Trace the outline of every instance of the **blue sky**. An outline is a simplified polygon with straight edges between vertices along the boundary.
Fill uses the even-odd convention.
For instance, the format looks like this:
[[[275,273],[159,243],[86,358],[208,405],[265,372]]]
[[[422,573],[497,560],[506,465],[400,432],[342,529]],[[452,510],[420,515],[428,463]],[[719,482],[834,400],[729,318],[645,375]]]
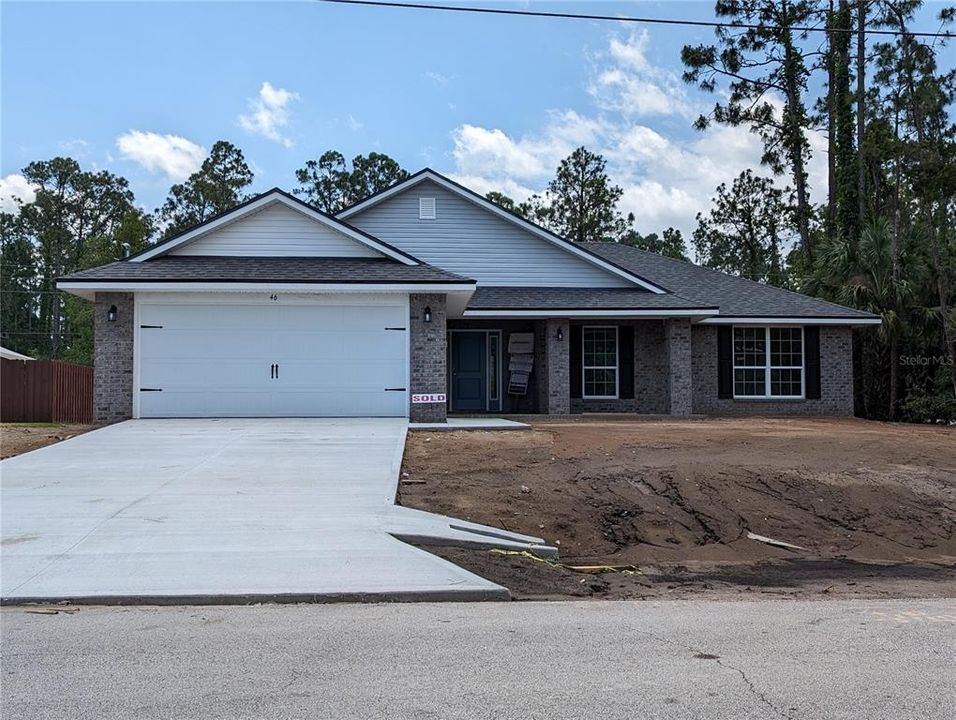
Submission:
[[[30,161],[68,153],[90,169],[105,168],[128,178],[139,202],[150,210],[160,205],[170,186],[196,167],[216,139],[228,139],[243,149],[256,174],[254,190],[294,186],[294,170],[326,149],[338,149],[347,156],[374,151],[387,152],[412,171],[428,165],[482,191],[497,187],[518,197],[544,187],[559,159],[580,143],[606,154],[613,177],[625,190],[624,209],[634,211],[644,233],[674,224],[688,232],[719,181],[727,181],[759,158],[759,143],[743,130],[716,129],[701,134],[690,127],[695,116],[714,101],[679,82],[681,45],[712,40],[710,29],[498,17],[300,2],[2,3],[2,126],[0,130],[0,172],[6,193],[17,191],[17,172]],[[702,19],[712,19],[712,2],[528,2],[496,4],[503,7]],[[820,193],[824,162],[819,141],[810,179]],[[926,13],[926,27],[936,29],[930,18],[939,5]]]

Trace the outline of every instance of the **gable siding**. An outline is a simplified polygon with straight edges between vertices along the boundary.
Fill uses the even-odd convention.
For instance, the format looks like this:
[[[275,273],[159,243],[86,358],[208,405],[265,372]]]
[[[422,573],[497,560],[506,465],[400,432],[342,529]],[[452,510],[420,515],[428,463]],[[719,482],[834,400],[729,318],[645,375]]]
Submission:
[[[216,230],[170,252],[171,255],[253,256],[382,258],[379,252],[290,208],[280,204],[272,204],[259,211]]]
[[[632,283],[587,262],[429,181],[424,181],[347,219],[349,223],[429,264],[475,279],[481,284],[505,286],[634,287]],[[419,220],[419,197],[435,197],[437,218],[433,220]]]

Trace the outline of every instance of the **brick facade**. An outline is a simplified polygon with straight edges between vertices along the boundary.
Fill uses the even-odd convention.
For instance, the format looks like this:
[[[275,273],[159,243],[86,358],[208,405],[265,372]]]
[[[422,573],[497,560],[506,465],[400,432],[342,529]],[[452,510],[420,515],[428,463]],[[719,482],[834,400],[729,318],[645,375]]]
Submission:
[[[97,423],[114,423],[132,418],[133,402],[134,311],[133,295],[128,293],[96,293],[93,311],[94,325],[94,416]],[[107,313],[112,305],[117,308],[116,321],[108,322]]]
[[[564,415],[570,413],[570,401],[569,384],[570,372],[568,347],[570,342],[569,321],[559,319],[549,319],[538,323],[544,336],[539,342],[544,350],[544,366],[540,370],[539,376],[542,381],[543,391],[539,400],[540,412],[552,415]]]
[[[820,326],[820,361],[821,399],[771,401],[722,399],[718,398],[717,339],[717,326],[695,325],[692,331],[693,412],[697,414],[718,415],[749,415],[772,414],[853,416],[852,329],[844,326]]]
[[[410,361],[409,416],[411,422],[445,422],[447,414],[447,403],[415,404],[410,403],[412,394],[447,392],[447,353],[446,298],[445,294],[411,294],[409,303]],[[424,322],[424,311],[427,306],[431,311],[431,323]]]
[[[840,326],[820,326],[821,400],[747,401],[717,398],[717,326],[691,324],[687,319],[623,321],[617,324],[633,326],[634,398],[598,400],[570,399],[570,322],[560,319],[529,321],[453,321],[454,328],[502,329],[502,385],[507,390],[507,345],[510,332],[535,332],[535,364],[527,396],[502,396],[502,412],[556,414],[600,412],[683,415],[745,415],[772,414],[852,416],[853,406],[852,329]],[[114,423],[133,417],[134,302],[132,293],[98,293],[94,302],[94,412],[97,423]],[[448,392],[446,296],[442,294],[414,294],[410,296],[410,394]],[[412,422],[445,422],[447,411],[446,403],[410,404],[409,413]],[[115,304],[118,316],[114,322],[107,322],[107,310]],[[431,323],[424,323],[424,308],[431,308]]]
[[[693,385],[692,380],[692,368],[691,327],[689,319],[670,319],[665,322],[665,331],[667,352],[668,384],[668,415],[685,416],[691,414]]]

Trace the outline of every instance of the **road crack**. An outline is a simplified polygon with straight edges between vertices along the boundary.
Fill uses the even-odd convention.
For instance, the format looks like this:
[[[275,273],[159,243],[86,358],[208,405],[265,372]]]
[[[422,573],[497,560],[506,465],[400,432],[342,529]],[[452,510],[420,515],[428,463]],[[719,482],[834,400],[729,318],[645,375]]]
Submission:
[[[664,644],[670,645],[689,651],[695,658],[705,661],[712,661],[722,669],[734,672],[740,676],[751,695],[770,710],[773,714],[785,720],[793,720],[793,708],[785,711],[779,707],[764,693],[759,690],[744,670],[723,660],[720,656],[702,650],[696,647],[682,643],[646,630],[632,628],[638,633]]]

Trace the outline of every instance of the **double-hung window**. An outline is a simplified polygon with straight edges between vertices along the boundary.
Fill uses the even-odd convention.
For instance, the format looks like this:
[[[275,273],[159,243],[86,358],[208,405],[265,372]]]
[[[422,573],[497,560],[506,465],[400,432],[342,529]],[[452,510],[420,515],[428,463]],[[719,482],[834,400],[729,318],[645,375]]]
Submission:
[[[795,399],[804,397],[803,327],[767,327],[735,326],[733,331],[734,398],[784,398]]]
[[[616,326],[584,326],[582,330],[583,358],[583,397],[595,399],[600,398],[618,398],[618,335]]]

